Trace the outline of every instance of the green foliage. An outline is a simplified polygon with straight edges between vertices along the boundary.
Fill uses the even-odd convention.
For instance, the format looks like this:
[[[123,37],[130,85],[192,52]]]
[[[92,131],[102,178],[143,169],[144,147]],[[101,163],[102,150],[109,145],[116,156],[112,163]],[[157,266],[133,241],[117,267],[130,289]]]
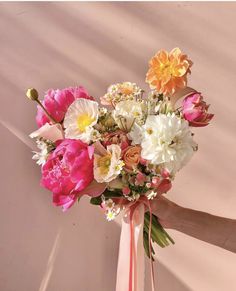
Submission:
[[[112,191],[107,189],[103,192],[103,194],[97,197],[94,197],[90,199],[90,203],[94,205],[101,205],[102,201],[102,195],[105,199],[105,200],[114,198],[118,198],[123,196],[121,191],[119,190]]]
[[[161,247],[163,248],[169,245],[170,245],[170,243],[174,244],[174,241],[164,229],[159,222],[157,217],[153,213],[152,215],[151,235],[151,238],[152,242],[156,243]],[[150,215],[149,211],[145,213],[144,222],[143,236],[144,240],[144,248],[147,255],[150,259],[149,247],[149,243],[148,241],[149,233]],[[151,256],[154,261],[153,255],[155,254],[151,243],[152,256],[151,254]]]

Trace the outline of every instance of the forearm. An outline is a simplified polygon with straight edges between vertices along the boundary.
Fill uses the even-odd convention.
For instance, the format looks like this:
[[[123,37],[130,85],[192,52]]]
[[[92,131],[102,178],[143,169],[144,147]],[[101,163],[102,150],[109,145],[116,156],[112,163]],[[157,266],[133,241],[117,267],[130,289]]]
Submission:
[[[170,220],[170,227],[176,230],[196,238],[223,248],[236,253],[236,220],[215,216],[210,214],[177,206]]]

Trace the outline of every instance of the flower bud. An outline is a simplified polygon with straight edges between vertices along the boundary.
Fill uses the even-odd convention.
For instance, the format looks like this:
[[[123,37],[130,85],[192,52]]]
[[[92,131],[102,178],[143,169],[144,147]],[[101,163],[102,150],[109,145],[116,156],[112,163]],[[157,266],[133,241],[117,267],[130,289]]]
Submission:
[[[182,106],[184,118],[189,122],[190,126],[197,127],[202,127],[208,125],[211,119],[213,118],[214,114],[212,114],[208,113],[208,111],[209,105],[207,105],[200,93],[193,93],[189,95],[183,100]]]
[[[29,88],[26,93],[26,96],[30,99],[34,101],[38,100],[38,94],[37,90],[33,88]]]

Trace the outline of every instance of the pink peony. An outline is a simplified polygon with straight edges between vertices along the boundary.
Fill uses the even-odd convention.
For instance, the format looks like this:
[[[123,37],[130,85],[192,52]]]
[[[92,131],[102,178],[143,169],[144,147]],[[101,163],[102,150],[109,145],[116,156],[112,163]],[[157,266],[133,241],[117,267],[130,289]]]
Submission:
[[[93,97],[89,96],[85,88],[81,87],[70,88],[66,88],[61,90],[57,89],[58,90],[51,89],[47,91],[43,101],[42,102],[42,103],[51,116],[58,122],[61,122],[64,118],[66,112],[68,108],[73,102],[75,99],[82,98],[93,100],[94,100]],[[39,127],[43,126],[45,123],[49,122],[49,120],[40,106],[38,106],[37,109],[36,121],[38,126]]]
[[[183,103],[182,102],[183,114],[184,118],[189,122],[190,126],[197,127],[202,127],[208,125],[211,119],[213,118],[214,114],[210,114],[207,112],[209,107],[203,99],[203,98],[200,93],[193,93],[184,98]]]
[[[86,144],[79,140],[67,139],[56,141],[56,148],[49,156],[46,163],[42,167],[42,176],[41,183],[44,187],[53,192],[53,203],[57,206],[62,206],[64,210],[70,208],[79,197],[85,194],[96,196],[101,194],[105,190],[104,184],[101,184],[94,190],[94,182],[92,182],[94,178],[93,173],[93,147]]]

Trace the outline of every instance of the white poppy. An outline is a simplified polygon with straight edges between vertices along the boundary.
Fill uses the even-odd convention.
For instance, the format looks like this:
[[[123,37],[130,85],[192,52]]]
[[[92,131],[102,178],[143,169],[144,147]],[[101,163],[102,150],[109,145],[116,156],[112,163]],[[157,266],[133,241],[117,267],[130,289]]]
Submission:
[[[97,123],[98,115],[98,103],[94,101],[82,98],[75,100],[69,107],[64,119],[65,135],[66,138],[70,138],[79,139],[85,142],[89,143],[91,140],[91,136],[93,132],[93,126]]]
[[[107,150],[98,142],[94,144],[95,151],[94,154],[94,177],[97,182],[101,183],[106,182],[106,183],[111,181],[117,177],[120,173],[124,164],[124,163],[121,159],[121,149],[118,145],[114,144],[107,146]]]

